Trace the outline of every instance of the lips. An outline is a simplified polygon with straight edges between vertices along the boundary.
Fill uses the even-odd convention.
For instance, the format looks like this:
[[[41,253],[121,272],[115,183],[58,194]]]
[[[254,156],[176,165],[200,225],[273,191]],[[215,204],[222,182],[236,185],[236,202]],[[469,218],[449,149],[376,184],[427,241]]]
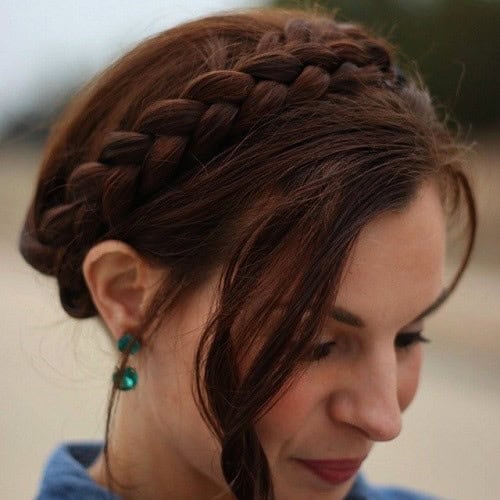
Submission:
[[[304,460],[298,459],[299,462],[309,470],[322,479],[332,484],[340,484],[352,478],[358,471],[365,457],[357,459],[318,460]]]

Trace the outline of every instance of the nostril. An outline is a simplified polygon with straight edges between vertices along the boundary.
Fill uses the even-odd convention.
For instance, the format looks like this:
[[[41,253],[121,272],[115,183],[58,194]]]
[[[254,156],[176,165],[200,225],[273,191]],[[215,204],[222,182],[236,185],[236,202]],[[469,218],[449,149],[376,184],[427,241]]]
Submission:
[[[398,437],[402,429],[402,421],[400,412],[392,412],[382,408],[378,411],[374,412],[366,422],[366,429],[373,441],[390,441]]]

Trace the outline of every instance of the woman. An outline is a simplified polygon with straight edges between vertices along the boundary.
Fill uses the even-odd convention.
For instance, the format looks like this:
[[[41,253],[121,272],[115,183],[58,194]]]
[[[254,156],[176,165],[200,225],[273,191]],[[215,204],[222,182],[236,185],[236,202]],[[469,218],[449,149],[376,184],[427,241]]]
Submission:
[[[57,277],[62,306],[73,318],[99,316],[117,346],[119,360],[114,374],[104,443],[66,443],[57,448],[46,466],[38,498],[215,499],[350,499],[423,498],[410,490],[370,486],[358,471],[375,443],[395,439],[401,431],[401,415],[415,396],[422,362],[423,320],[452,293],[469,261],[475,237],[475,205],[462,157],[463,149],[435,114],[427,91],[396,66],[391,45],[357,25],[338,23],[327,14],[263,9],[221,14],[185,23],[145,41],[103,73],[67,110],[52,132],[20,242],[22,256],[39,271]],[[469,231],[464,259],[450,284],[444,283],[447,223],[465,206]]]

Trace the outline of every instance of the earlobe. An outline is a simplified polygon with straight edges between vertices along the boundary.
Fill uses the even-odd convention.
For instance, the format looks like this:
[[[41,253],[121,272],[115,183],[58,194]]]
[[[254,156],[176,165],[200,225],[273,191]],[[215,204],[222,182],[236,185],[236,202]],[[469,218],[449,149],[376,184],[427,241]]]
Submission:
[[[120,241],[108,240],[96,245],[89,250],[83,262],[83,273],[88,287],[96,307],[115,339],[119,339],[125,331],[132,331],[137,328],[143,317],[143,313],[153,291],[154,284],[158,282],[161,273],[159,269],[154,269],[130,246]]]

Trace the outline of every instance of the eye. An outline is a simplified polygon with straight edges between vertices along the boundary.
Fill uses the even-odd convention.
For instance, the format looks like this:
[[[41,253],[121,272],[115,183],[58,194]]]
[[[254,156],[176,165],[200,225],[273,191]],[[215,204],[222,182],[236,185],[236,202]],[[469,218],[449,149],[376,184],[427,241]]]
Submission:
[[[418,331],[416,332],[410,332],[400,333],[395,339],[395,345],[397,349],[409,349],[414,345],[418,343],[428,343],[431,341],[422,335],[422,331]],[[310,359],[314,361],[318,361],[329,356],[336,344],[335,340],[318,344],[318,345],[313,348],[310,355]]]
[[[395,337],[395,347],[399,349],[408,349],[414,345],[418,343],[423,342],[427,343],[431,341],[422,335],[422,331],[415,332],[411,332],[401,333]]]
[[[330,341],[323,343],[319,344],[313,348],[310,357],[313,361],[318,361],[328,356],[335,345],[335,341]]]

